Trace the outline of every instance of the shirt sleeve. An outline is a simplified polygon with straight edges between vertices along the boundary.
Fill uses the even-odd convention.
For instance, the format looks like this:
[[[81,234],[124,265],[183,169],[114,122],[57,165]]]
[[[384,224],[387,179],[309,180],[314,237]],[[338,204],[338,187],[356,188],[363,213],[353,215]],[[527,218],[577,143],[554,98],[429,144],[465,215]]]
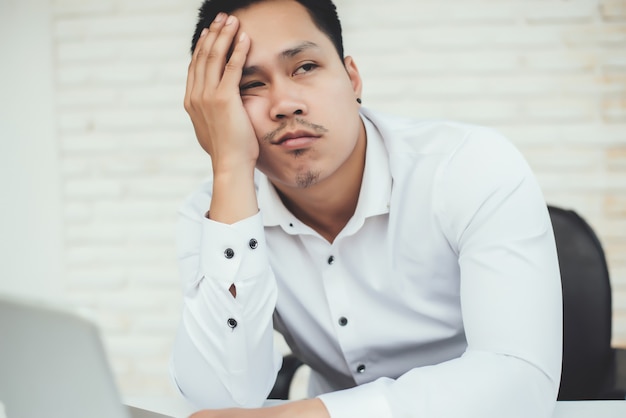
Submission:
[[[272,316],[276,303],[277,292],[275,279],[269,265],[262,219],[260,213],[231,225],[215,222],[204,216],[209,204],[208,193],[200,193],[189,199],[182,208],[178,228],[178,256],[184,294],[182,319],[173,348],[170,369],[173,380],[183,395],[200,408],[245,407],[260,406],[271,389],[281,362],[280,354],[274,350]],[[236,298],[228,291],[233,283],[236,288]]]
[[[359,387],[320,396],[333,418],[362,417],[469,418],[531,417],[552,417],[560,380],[562,344],[562,309],[560,276],[555,243],[547,207],[536,181],[525,161],[510,143],[493,131],[482,129],[466,138],[439,168],[434,178],[435,193],[432,210],[450,246],[458,255],[462,317],[468,346],[462,357],[435,365],[411,369],[397,379],[382,378]]]

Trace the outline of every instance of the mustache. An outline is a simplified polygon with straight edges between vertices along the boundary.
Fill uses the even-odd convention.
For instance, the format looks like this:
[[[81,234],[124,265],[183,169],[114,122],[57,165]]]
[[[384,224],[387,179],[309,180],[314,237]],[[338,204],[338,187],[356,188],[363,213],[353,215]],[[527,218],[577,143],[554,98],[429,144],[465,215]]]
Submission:
[[[307,121],[301,118],[295,118],[294,120],[296,125],[300,125],[313,130],[316,134],[320,135],[329,131],[324,126]],[[288,122],[283,122],[278,128],[264,135],[261,139],[265,142],[272,142],[278,135],[281,131],[288,127]]]

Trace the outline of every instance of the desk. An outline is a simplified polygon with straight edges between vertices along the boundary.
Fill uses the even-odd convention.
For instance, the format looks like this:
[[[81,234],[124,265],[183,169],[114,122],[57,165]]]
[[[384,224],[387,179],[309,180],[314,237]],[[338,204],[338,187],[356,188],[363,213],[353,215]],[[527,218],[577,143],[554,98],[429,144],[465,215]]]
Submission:
[[[623,401],[559,401],[556,406],[554,418],[626,418],[626,400]]]
[[[626,418],[626,400],[624,401],[558,401],[556,407],[553,418]],[[132,406],[156,412],[176,418],[186,418],[196,410],[188,403],[182,399],[158,398],[130,398],[126,400],[126,404]]]

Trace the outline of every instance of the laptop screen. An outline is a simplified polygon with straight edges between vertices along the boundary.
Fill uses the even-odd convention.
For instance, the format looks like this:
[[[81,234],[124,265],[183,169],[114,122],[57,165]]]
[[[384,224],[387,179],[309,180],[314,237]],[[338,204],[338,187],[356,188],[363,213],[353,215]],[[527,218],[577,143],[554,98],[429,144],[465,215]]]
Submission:
[[[4,406],[6,418],[129,418],[128,410],[122,403],[101,342],[97,327],[88,321],[70,313],[55,308],[40,306],[35,303],[0,297],[0,401]]]

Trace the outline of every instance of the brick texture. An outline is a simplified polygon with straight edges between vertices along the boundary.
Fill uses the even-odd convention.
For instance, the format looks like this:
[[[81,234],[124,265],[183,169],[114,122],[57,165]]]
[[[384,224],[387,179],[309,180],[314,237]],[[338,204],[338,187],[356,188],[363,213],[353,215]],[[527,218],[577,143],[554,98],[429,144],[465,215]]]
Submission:
[[[52,0],[52,24],[55,55],[58,150],[61,161],[66,246],[64,291],[69,302],[100,323],[120,387],[126,396],[174,395],[167,373],[168,356],[180,313],[180,288],[175,258],[174,235],[177,205],[210,173],[210,162],[195,141],[192,128],[182,107],[190,38],[200,0]],[[623,0],[390,0],[336,0],[344,28],[346,52],[355,58],[364,78],[364,103],[372,108],[422,118],[450,118],[494,126],[510,137],[526,156],[539,179],[549,203],[577,210],[597,231],[608,255],[614,290],[614,345],[626,346],[626,52],[626,7]]]

